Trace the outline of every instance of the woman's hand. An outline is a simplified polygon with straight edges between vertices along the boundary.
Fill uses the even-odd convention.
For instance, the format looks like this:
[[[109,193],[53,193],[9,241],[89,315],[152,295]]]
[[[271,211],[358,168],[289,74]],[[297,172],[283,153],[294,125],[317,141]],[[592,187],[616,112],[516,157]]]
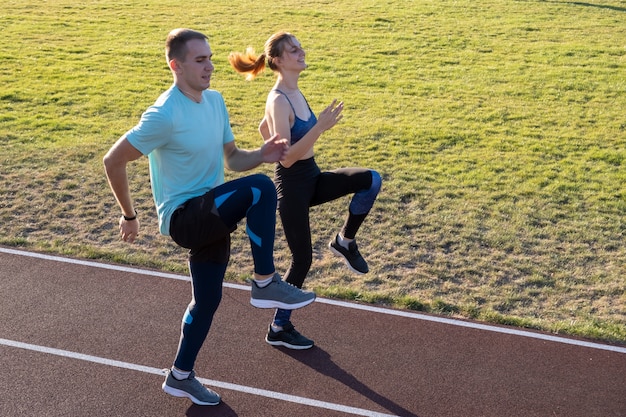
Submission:
[[[317,124],[316,124],[321,130],[321,132],[328,130],[334,126],[341,120],[343,116],[342,112],[344,103],[342,102],[337,103],[337,99],[334,99],[331,104],[327,107],[319,114]]]

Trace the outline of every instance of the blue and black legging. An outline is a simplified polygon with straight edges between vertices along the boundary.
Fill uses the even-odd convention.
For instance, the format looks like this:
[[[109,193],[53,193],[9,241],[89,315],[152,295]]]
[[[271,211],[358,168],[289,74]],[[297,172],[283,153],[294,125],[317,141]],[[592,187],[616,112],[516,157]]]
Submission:
[[[192,299],[183,318],[181,339],[174,364],[177,368],[186,371],[192,370],[198,353],[209,331],[214,314],[218,307],[222,296],[222,284],[230,254],[230,233],[235,230],[239,221],[246,217],[246,229],[250,242],[255,272],[261,275],[268,275],[275,271],[273,256],[277,200],[275,186],[266,175],[256,174],[228,182],[217,187],[203,195],[189,200],[173,213],[170,225],[170,235],[177,244],[189,250],[189,263],[192,285]]]
[[[292,255],[291,263],[284,277],[286,282],[301,288],[312,263],[312,248],[309,215],[310,207],[322,204],[350,194],[354,194],[349,206],[348,214],[341,230],[342,236],[353,239],[373,205],[381,187],[381,178],[377,171],[363,168],[344,168],[326,172],[321,172],[314,159],[314,158],[298,161],[288,169],[277,163],[274,181],[276,185],[278,197],[278,208],[285,236]],[[289,319],[289,314],[278,309],[274,322],[278,325],[284,325]]]

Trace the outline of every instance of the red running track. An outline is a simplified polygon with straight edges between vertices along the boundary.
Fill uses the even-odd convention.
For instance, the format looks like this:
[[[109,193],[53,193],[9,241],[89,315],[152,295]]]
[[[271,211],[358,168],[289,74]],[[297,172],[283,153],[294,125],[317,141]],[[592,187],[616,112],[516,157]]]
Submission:
[[[435,417],[442,416],[542,416],[591,417],[626,416],[626,348],[540,333],[323,299],[293,314],[295,324],[302,332],[317,342],[312,350],[294,351],[270,346],[262,340],[273,311],[256,309],[249,304],[249,287],[225,283],[224,298],[196,365],[197,376],[224,397],[220,406],[194,406],[189,400],[171,397],[161,391],[162,370],[170,366],[177,346],[180,321],[190,297],[190,284],[183,276],[51,256],[0,247],[0,356],[3,360],[0,375],[0,416],[112,416],[329,417],[368,416]]]

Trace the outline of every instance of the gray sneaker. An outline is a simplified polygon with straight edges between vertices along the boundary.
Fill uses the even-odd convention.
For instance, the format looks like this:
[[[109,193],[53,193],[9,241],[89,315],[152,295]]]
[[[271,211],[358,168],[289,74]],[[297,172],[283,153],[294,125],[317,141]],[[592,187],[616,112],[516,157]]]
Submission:
[[[292,310],[306,306],[314,301],[316,297],[315,293],[308,291],[304,291],[282,280],[276,272],[270,284],[261,288],[252,279],[251,298],[250,302],[254,307],[261,308],[278,308]]]
[[[221,399],[218,394],[202,385],[195,377],[195,373],[193,370],[186,380],[178,380],[172,376],[171,371],[168,371],[166,379],[163,383],[162,386],[163,391],[170,395],[177,397],[185,397],[190,399],[194,403],[198,405],[218,405]]]

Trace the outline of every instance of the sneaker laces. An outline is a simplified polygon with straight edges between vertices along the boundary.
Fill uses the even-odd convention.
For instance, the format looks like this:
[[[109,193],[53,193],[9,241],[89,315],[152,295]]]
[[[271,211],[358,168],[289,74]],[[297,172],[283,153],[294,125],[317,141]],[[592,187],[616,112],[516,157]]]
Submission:
[[[282,284],[287,286],[286,288],[290,291],[301,291],[301,289],[292,284],[285,281],[281,279],[280,282]]]

